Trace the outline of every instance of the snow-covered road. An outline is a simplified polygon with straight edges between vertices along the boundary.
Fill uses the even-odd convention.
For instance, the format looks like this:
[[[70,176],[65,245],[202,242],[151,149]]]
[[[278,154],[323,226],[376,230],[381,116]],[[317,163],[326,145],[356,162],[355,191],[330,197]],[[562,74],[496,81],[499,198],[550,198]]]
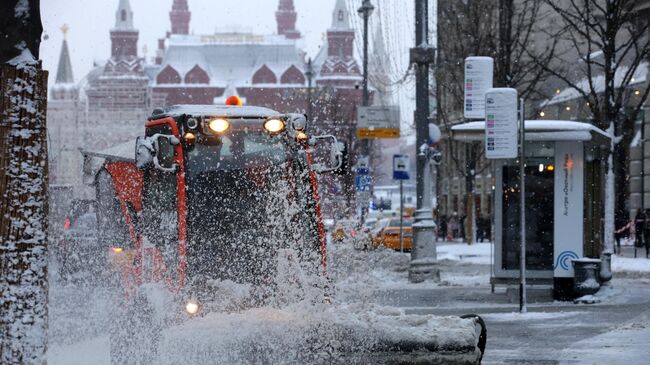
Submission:
[[[428,289],[442,285],[433,283],[409,284],[407,278],[409,255],[387,250],[364,252],[356,250],[350,245],[329,246],[329,274],[336,288],[332,304],[307,307],[264,308],[234,313],[215,313],[164,330],[160,358],[163,363],[173,364],[187,362],[198,363],[227,363],[256,363],[244,357],[254,348],[256,353],[264,353],[264,361],[275,363],[304,363],[299,354],[310,353],[318,355],[318,351],[314,351],[313,337],[346,339],[336,343],[328,344],[321,355],[338,357],[337,353],[363,353],[362,349],[376,347],[378,343],[392,337],[394,341],[423,341],[432,339],[441,347],[450,349],[472,347],[475,340],[474,326],[467,320],[462,320],[456,316],[442,316],[407,314],[398,308],[377,306],[375,292],[391,288]],[[112,307],[112,291],[109,286],[98,287],[79,285],[62,286],[54,284],[50,291],[51,340],[48,355],[48,364],[110,364],[109,345],[107,334],[108,324],[116,314]],[[447,256],[443,262],[480,257],[489,252],[489,245],[475,246],[472,250],[478,249],[477,254],[464,252],[461,244],[446,248],[441,246],[440,255]],[[487,277],[483,274],[471,276],[473,280],[486,281]],[[446,281],[443,286],[452,285]]]
[[[438,245],[442,281],[438,283],[428,282],[413,284],[407,281],[409,255],[387,250],[360,252],[347,245],[329,246],[329,273],[336,285],[336,305],[346,309],[339,312],[320,311],[321,318],[339,315],[367,315],[375,310],[375,320],[382,316],[407,318],[409,313],[454,316],[471,312],[481,314],[488,324],[488,348],[484,364],[493,364],[529,360],[533,363],[601,363],[595,359],[609,359],[606,363],[617,364],[616,358],[625,359],[625,364],[633,364],[645,349],[643,341],[650,333],[647,309],[650,305],[650,260],[613,256],[614,278],[611,285],[597,294],[602,303],[594,305],[579,305],[561,302],[536,303],[529,306],[530,313],[521,315],[503,292],[490,293],[489,282],[491,245],[487,243],[473,245],[446,243]],[[79,286],[53,286],[50,292],[50,341],[48,363],[57,365],[96,364],[109,364],[107,326],[113,315],[110,289]],[[169,350],[180,344],[208,341],[218,335],[213,328],[235,328],[239,337],[253,334],[258,316],[285,319],[298,312],[266,309],[241,317],[234,315],[218,317],[211,316],[165,332]],[[283,344],[267,342],[277,348],[295,346],[307,333],[293,330],[291,340]],[[394,313],[380,305],[401,308]],[[307,321],[309,316],[301,315],[295,318]],[[343,323],[353,318],[338,317]],[[194,334],[184,338],[183,333]]]

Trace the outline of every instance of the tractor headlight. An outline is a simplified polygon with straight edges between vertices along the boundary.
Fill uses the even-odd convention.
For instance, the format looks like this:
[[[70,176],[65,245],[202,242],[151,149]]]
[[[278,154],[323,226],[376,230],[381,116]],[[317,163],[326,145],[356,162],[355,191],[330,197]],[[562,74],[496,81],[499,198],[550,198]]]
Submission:
[[[296,135],[296,139],[299,141],[307,141],[309,137],[308,136],[305,132],[301,131],[299,131]]]
[[[282,132],[285,128],[285,124],[282,120],[274,118],[273,119],[269,119],[264,122],[264,129],[270,133],[275,134]]]
[[[219,118],[218,119],[214,119],[210,121],[208,125],[211,130],[216,133],[220,134],[225,132],[230,127],[230,123],[227,120]]]
[[[194,301],[190,301],[186,303],[185,309],[188,314],[193,315],[197,313],[199,309],[199,304]]]

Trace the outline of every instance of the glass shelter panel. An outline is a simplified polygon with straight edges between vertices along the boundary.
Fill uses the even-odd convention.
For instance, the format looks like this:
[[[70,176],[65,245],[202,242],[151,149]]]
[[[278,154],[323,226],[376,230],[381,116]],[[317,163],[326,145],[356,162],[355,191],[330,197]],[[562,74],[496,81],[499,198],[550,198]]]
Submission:
[[[553,270],[554,209],[554,152],[552,146],[539,143],[527,147],[525,199],[526,199],[526,260],[527,270]],[[521,240],[520,215],[520,189],[519,166],[513,163],[502,167],[503,180],[502,211],[503,226],[502,251],[502,270],[519,270]]]

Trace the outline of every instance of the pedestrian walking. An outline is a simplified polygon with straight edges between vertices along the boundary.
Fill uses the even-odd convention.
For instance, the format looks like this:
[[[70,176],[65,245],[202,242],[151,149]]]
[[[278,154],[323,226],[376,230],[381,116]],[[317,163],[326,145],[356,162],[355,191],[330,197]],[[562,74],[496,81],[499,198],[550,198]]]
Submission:
[[[439,225],[438,236],[436,237],[436,241],[437,241],[439,237],[443,242],[446,238],[447,236],[447,218],[444,214],[439,217]]]
[[[646,221],[646,217],[643,211],[639,210],[636,214],[634,221],[635,235],[635,258],[636,256],[636,249],[644,247],[644,239],[646,235],[646,228],[647,224]],[[620,252],[620,238],[622,237],[622,233],[619,233],[617,240],[617,245]]]
[[[644,213],[645,218],[644,225],[644,244],[646,252],[646,258],[650,257],[649,256],[650,250],[650,210],[646,210],[645,215]]]
[[[459,223],[459,229],[460,237],[464,242],[466,238],[466,226],[467,220],[465,215],[463,215],[460,220]]]
[[[459,233],[459,224],[457,214],[455,211],[449,221],[448,227],[449,231],[450,229],[451,235],[450,239],[454,239],[458,237]]]

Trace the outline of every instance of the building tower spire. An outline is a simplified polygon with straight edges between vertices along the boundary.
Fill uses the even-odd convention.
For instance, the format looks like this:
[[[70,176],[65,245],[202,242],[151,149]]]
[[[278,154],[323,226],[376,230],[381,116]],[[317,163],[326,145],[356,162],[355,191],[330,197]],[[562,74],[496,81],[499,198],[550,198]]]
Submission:
[[[351,30],[349,15],[346,5],[345,0],[337,0],[335,7],[332,14],[332,24],[331,29],[344,30]]]
[[[63,39],[56,77],[55,84],[73,84],[74,80],[67,40],[67,33],[69,30],[68,24],[65,24],[60,28],[63,33],[64,38]]]
[[[138,30],[134,28],[133,21],[133,14],[128,0],[120,0],[116,14],[116,20],[114,28],[110,32],[112,44],[111,55],[113,59],[130,58],[137,58],[137,52]]]
[[[296,24],[297,14],[294,8],[293,0],[279,0],[278,9],[276,12],[277,30],[278,35],[284,35],[288,39],[299,39],[301,36],[300,32],[296,30],[295,26]]]
[[[191,17],[191,14],[188,7],[187,0],[174,0],[170,14],[171,28],[171,34],[178,34],[185,35],[189,34],[189,25]]]
[[[328,46],[328,56],[333,57],[337,57],[341,59],[352,59],[353,57],[354,40],[355,34],[350,25],[349,12],[348,12],[345,0],[337,0],[337,1],[332,14],[332,26],[327,30]]]
[[[62,44],[57,71],[55,82],[50,91],[50,99],[54,101],[73,101],[77,99],[78,95],[77,87],[74,83],[74,79],[67,40],[67,33],[69,30],[68,24],[65,24],[60,28],[63,33],[64,38]]]

